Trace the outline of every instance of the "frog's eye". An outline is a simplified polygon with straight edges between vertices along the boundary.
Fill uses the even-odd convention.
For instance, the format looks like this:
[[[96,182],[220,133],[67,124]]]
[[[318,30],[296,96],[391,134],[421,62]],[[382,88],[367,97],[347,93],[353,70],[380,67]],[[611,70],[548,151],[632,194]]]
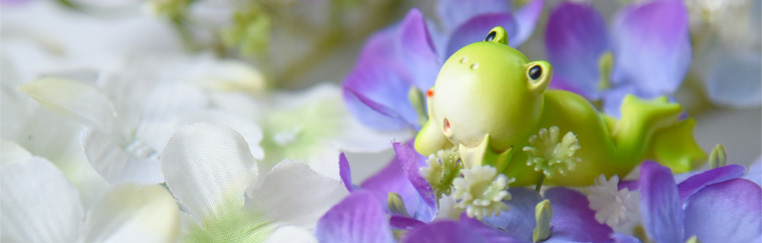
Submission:
[[[495,27],[491,30],[490,31],[485,38],[485,42],[490,42],[502,44],[506,44],[508,43],[508,39],[507,34],[504,28],[498,26],[496,27]]]
[[[490,42],[494,40],[497,34],[497,32],[493,30],[494,31],[490,31],[488,35],[486,36],[485,41]]]
[[[528,75],[532,80],[536,80],[540,78],[542,75],[542,69],[540,65],[535,65],[528,70]]]

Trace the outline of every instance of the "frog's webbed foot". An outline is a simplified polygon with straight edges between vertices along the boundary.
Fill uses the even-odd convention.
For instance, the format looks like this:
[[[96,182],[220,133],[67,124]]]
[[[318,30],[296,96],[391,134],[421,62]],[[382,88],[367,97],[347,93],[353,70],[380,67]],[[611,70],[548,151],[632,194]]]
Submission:
[[[527,152],[528,159],[527,166],[533,166],[534,170],[543,173],[546,178],[550,179],[557,174],[565,175],[569,171],[574,169],[575,165],[582,160],[576,156],[576,151],[581,148],[575,134],[571,131],[567,133],[560,139],[560,130],[557,126],[553,126],[549,129],[543,128],[539,130],[538,135],[532,135],[529,140],[530,146],[524,146],[523,151]]]
[[[460,155],[464,165],[464,168],[471,168],[485,164],[494,166],[498,172],[502,172],[506,168],[508,163],[513,155],[511,147],[506,150],[501,152],[497,152],[492,149],[489,143],[490,139],[489,134],[486,134],[478,146],[470,147],[460,144],[459,147]]]

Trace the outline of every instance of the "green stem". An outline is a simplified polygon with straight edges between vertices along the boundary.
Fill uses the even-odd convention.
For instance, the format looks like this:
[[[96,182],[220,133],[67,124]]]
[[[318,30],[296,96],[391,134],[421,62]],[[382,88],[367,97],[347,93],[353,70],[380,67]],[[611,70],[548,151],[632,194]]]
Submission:
[[[535,190],[539,193],[542,187],[543,182],[544,182],[545,177],[544,173],[543,175],[541,175],[535,187]]]

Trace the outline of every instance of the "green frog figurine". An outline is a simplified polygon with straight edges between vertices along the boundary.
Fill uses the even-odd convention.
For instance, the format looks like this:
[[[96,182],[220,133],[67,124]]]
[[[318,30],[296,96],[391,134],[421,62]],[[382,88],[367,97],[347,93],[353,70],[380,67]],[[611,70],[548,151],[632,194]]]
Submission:
[[[676,173],[686,172],[700,165],[707,156],[696,143],[692,133],[696,122],[692,119],[678,120],[683,108],[678,104],[669,102],[666,97],[644,100],[631,95],[626,96],[621,107],[621,120],[598,112],[594,106],[583,97],[568,91],[547,89],[552,77],[552,67],[545,61],[530,62],[521,52],[509,46],[506,31],[501,27],[494,27],[484,41],[471,44],[454,53],[444,64],[433,87],[426,92],[428,120],[416,137],[415,150],[424,155],[434,154],[441,150],[457,150],[465,168],[486,165],[495,167],[497,172],[516,179],[511,186],[523,186],[541,183],[568,186],[585,186],[593,184],[594,178],[599,175],[624,177],[643,160],[650,159],[669,167]]]

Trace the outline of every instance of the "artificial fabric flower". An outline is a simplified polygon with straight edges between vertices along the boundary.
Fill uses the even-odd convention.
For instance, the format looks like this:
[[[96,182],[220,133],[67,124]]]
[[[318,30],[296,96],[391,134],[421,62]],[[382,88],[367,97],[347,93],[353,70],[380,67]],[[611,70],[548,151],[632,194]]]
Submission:
[[[684,242],[694,236],[701,242],[755,242],[762,239],[762,219],[759,215],[762,211],[759,204],[762,199],[762,187],[748,180],[738,178],[744,174],[744,166],[732,165],[716,168],[693,176],[680,183],[676,184],[672,174],[669,169],[653,162],[647,161],[641,166],[640,175],[636,185],[627,185],[640,192],[640,205],[643,224],[648,238],[658,242]]]
[[[566,2],[559,4],[551,13],[546,31],[545,40],[549,62],[553,65],[554,79],[550,86],[573,91],[593,100],[602,99],[604,103],[604,112],[618,117],[622,100],[626,94],[633,94],[643,98],[653,98],[664,95],[672,95],[681,84],[691,64],[691,46],[688,29],[688,15],[684,2],[679,0],[635,2],[618,12],[609,31],[600,13],[592,6],[584,3]]]
[[[373,128],[381,130],[398,130],[406,128],[417,130],[421,127],[420,116],[426,116],[419,113],[424,104],[412,105],[409,96],[412,87],[424,92],[432,87],[444,60],[457,50],[468,44],[484,40],[484,36],[493,26],[502,26],[509,31],[509,41],[512,46],[516,47],[530,36],[544,4],[544,0],[533,0],[512,14],[506,1],[487,0],[476,3],[466,3],[448,0],[440,2],[437,13],[443,28],[441,32],[431,32],[427,21],[418,9],[411,9],[403,20],[396,25],[381,30],[370,37],[363,48],[352,72],[348,75],[343,84],[344,98],[349,108],[358,120]]]
[[[696,47],[695,56],[695,66],[692,71],[696,76],[700,76],[703,81],[707,98],[715,104],[735,108],[750,108],[759,107],[762,101],[761,83],[758,78],[762,75],[759,68],[762,64],[762,60],[760,32],[762,19],[762,6],[760,1],[748,0],[728,1],[698,0],[696,1],[686,1],[691,21],[691,32]]]
[[[180,212],[173,198],[165,188],[159,185],[142,186],[127,184],[115,186],[102,195],[89,209],[83,206],[76,188],[53,164],[43,158],[34,156],[19,147],[9,149],[4,143],[2,154],[2,165],[0,165],[0,191],[3,195],[0,209],[3,219],[0,224],[4,239],[13,242],[102,242],[106,241],[125,242],[174,242],[179,234],[180,220]]]
[[[81,137],[81,143],[88,159],[98,173],[111,184],[130,182],[144,184],[159,183],[165,181],[159,170],[158,157],[175,126],[195,122],[207,121],[218,122],[234,127],[248,139],[261,159],[261,149],[257,149],[256,144],[261,138],[261,132],[256,125],[230,114],[213,113],[209,105],[209,99],[200,85],[195,84],[186,69],[193,68],[199,69],[200,64],[215,65],[204,61],[204,56],[196,60],[186,61],[170,58],[133,60],[103,73],[96,84],[60,78],[45,78],[19,86],[21,91],[49,107],[72,115],[88,125]]]
[[[323,176],[312,170],[305,163],[290,161],[282,162],[259,181],[257,165],[244,138],[232,129],[225,126],[208,123],[196,123],[179,128],[169,141],[161,156],[161,170],[166,180],[166,184],[180,205],[186,209],[182,215],[182,228],[180,238],[183,242],[212,241],[235,242],[265,241],[277,228],[291,226],[311,230],[321,215],[348,193],[339,181]]]

